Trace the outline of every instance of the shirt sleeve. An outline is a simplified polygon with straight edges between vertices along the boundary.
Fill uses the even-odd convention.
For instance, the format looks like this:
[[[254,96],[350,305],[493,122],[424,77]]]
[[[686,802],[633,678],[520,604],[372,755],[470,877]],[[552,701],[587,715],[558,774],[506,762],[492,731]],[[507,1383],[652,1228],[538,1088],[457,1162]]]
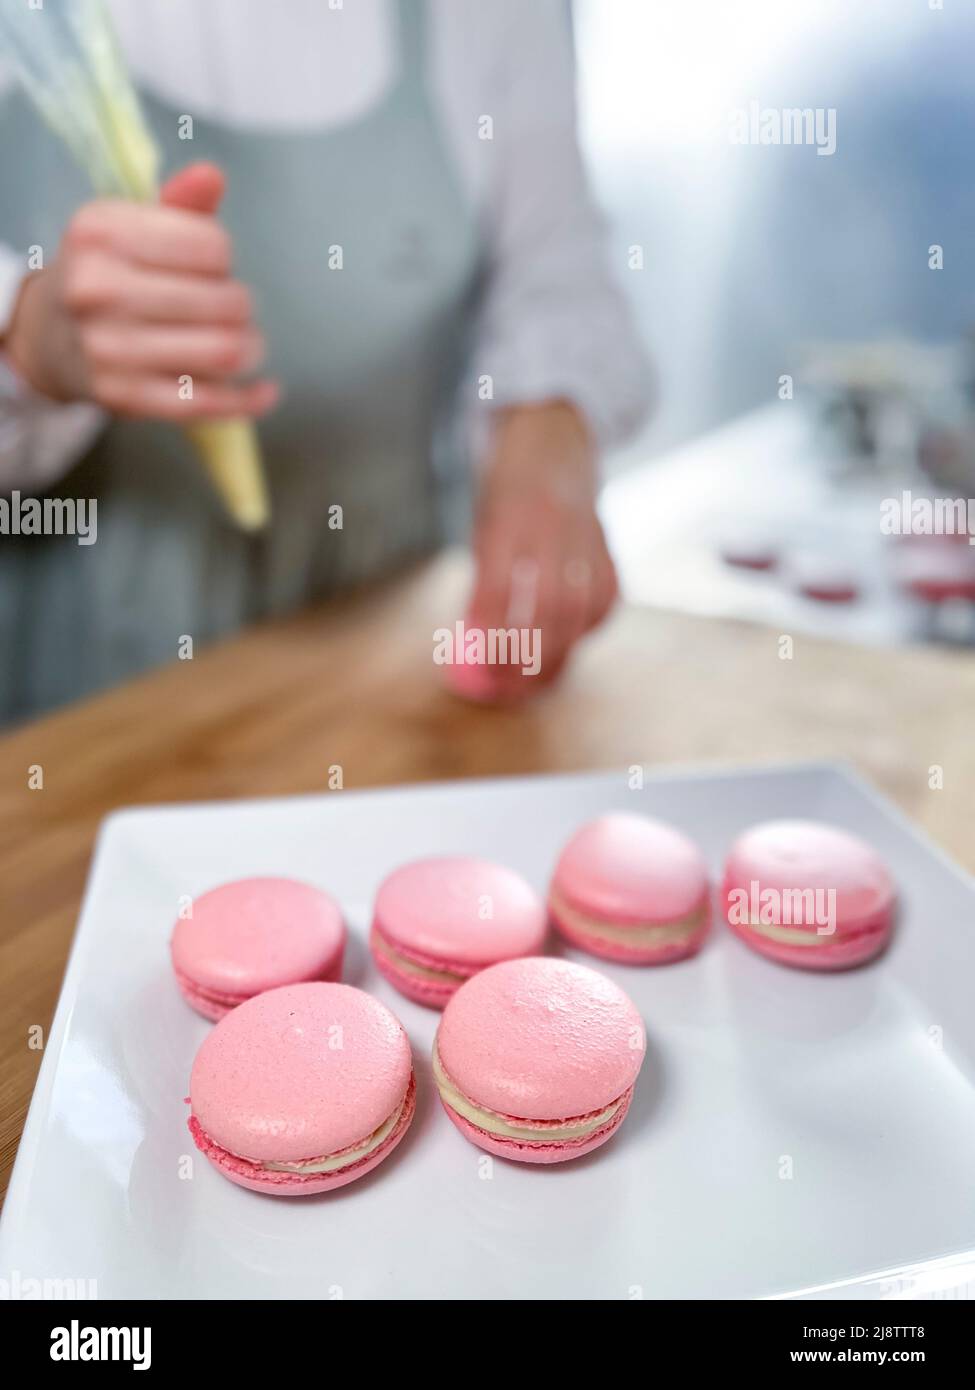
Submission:
[[[606,251],[604,222],[590,191],[576,135],[575,74],[567,9],[561,0],[534,0],[513,13],[498,66],[493,134],[496,147],[485,209],[488,249],[487,277],[474,361],[477,378],[490,377],[494,398],[475,407],[475,438],[482,434],[492,407],[565,396],[580,407],[602,449],[623,442],[645,418],[653,393],[649,363],[622,292],[611,271]]]
[[[2,350],[3,337],[8,327],[24,274],[23,260],[9,247],[0,242],[0,492],[27,488],[35,490],[49,486],[66,473],[88,448],[103,426],[105,416],[97,407],[83,403],[61,404],[47,399],[30,390],[6,360]]]

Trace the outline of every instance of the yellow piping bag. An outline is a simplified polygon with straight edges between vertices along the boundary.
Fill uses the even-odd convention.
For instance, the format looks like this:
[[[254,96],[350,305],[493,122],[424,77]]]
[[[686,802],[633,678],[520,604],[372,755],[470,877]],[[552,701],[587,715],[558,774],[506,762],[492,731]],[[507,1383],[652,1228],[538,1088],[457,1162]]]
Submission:
[[[47,0],[36,9],[25,0],[0,0],[0,30],[6,59],[10,59],[26,91],[49,126],[63,139],[78,162],[85,168],[97,194],[152,202],[158,195],[159,152],[147,128],[136,93],[129,78],[112,25],[101,0]],[[268,494],[256,431],[248,420],[238,419],[196,422],[186,429],[232,519],[245,531],[259,531],[269,520]]]

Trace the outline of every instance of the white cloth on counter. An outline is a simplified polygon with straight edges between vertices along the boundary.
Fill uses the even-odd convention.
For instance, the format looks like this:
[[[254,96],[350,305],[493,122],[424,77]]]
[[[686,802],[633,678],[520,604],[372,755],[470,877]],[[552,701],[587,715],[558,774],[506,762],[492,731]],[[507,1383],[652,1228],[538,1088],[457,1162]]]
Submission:
[[[602,447],[621,441],[643,419],[649,391],[646,359],[605,253],[603,223],[591,197],[576,140],[574,70],[565,0],[429,0],[429,64],[434,105],[449,156],[482,225],[488,263],[473,356],[474,370],[494,381],[492,407],[559,396],[571,399],[584,411]],[[323,0],[108,0],[136,84],[187,111],[243,129],[341,128],[366,114],[395,78],[397,48],[391,0],[345,0],[336,7]],[[0,381],[0,488],[39,487],[56,480],[83,454],[99,426],[93,407],[47,403],[25,389],[7,369]],[[24,271],[23,255],[0,243],[0,335],[7,325]],[[0,88],[13,79],[0,71]],[[489,121],[493,138],[482,138]]]

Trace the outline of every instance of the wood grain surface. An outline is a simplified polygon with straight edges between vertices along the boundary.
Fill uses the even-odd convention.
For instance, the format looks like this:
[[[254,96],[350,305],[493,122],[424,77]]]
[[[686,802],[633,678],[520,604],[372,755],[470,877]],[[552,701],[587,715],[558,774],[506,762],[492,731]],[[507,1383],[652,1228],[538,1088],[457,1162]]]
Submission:
[[[433,630],[455,619],[467,574],[463,560],[449,555],[423,567],[398,584],[262,628],[0,738],[0,1193],[5,1191],[41,1055],[28,1045],[31,1025],[50,1026],[98,823],[110,810],[135,803],[301,793],[326,788],[330,766],[341,764],[345,788],[476,776],[614,767],[841,758],[851,761],[969,870],[975,869],[975,662],[970,655],[923,649],[863,649],[796,636],[791,660],[781,660],[778,631],[633,607],[621,610],[583,649],[561,685],[518,709],[467,706],[445,692],[432,658]],[[43,767],[43,790],[30,790],[28,769]],[[931,766],[943,768],[943,789],[930,787]]]

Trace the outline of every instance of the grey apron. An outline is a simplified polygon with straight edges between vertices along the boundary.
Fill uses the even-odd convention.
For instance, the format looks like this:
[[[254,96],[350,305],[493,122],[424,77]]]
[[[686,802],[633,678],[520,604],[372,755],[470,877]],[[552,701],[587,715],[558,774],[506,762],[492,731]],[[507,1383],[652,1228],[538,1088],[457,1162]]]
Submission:
[[[177,139],[179,111],[147,96],[146,113],[160,143],[167,173],[195,159],[213,159],[228,173],[228,194],[220,215],[236,241],[235,272],[252,287],[269,348],[268,371],[284,382],[285,400],[259,427],[271,489],[273,526],[256,539],[240,535],[229,523],[181,432],[155,423],[115,421],[56,489],[57,495],[98,499],[98,542],[80,547],[73,537],[0,537],[0,720],[36,712],[176,657],[182,636],[200,643],[395,568],[437,545],[442,519],[432,447],[454,388],[477,281],[478,247],[475,218],[454,176],[430,107],[425,76],[425,0],[399,0],[400,68],[382,103],[364,118],[335,130],[276,133],[234,129],[195,118],[192,142]],[[19,248],[40,243],[50,254],[72,209],[91,193],[17,93],[0,105],[0,238]],[[342,269],[329,268],[330,248],[341,248]]]

